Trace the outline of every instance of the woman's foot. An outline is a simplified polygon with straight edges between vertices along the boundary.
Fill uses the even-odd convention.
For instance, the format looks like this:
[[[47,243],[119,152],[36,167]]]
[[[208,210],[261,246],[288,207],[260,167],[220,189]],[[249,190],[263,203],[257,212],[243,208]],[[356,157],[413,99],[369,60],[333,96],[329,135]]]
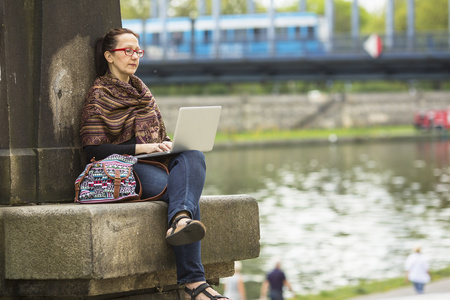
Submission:
[[[190,217],[184,214],[181,214],[173,221],[171,226],[168,230],[166,234],[166,241],[170,244],[176,246],[188,244],[196,242],[202,239],[205,235],[206,231],[206,227],[199,221],[190,219]]]
[[[187,295],[192,299],[190,300],[216,300],[220,299],[224,300],[229,299],[229,298],[219,294],[219,293],[212,288],[209,284],[204,281],[201,282],[189,283],[188,282],[185,286],[185,291]]]

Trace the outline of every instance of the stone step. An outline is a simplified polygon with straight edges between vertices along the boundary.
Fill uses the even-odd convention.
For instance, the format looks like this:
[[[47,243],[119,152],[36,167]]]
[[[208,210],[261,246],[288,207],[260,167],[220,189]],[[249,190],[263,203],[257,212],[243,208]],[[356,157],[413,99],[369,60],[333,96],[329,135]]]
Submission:
[[[85,297],[131,293],[138,291],[155,292],[177,289],[175,263],[171,247],[163,240],[167,229],[167,205],[161,201],[150,202],[106,204],[55,204],[0,208],[0,295],[24,297],[42,296],[55,297]],[[200,201],[202,220],[208,230],[202,242],[202,261],[204,265],[207,279],[217,282],[219,278],[233,275],[233,261],[259,257],[259,218],[258,205],[255,199],[247,195],[232,195],[230,196],[203,196]]]

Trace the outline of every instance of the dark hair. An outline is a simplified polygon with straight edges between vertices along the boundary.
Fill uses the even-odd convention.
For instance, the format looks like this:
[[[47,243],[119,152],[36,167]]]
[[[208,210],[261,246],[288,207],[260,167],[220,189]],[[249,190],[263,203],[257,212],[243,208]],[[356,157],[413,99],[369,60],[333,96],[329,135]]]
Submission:
[[[102,76],[109,70],[108,63],[104,57],[104,53],[109,50],[115,49],[117,45],[117,36],[128,33],[132,34],[139,39],[139,35],[131,30],[126,28],[117,28],[109,31],[102,37],[97,40],[95,46],[95,60],[96,70],[97,76]]]

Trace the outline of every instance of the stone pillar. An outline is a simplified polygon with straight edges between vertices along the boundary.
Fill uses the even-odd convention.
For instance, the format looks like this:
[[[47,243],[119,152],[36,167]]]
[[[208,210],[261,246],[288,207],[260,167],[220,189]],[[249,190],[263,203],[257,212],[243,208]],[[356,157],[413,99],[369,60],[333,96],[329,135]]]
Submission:
[[[205,15],[206,13],[206,9],[205,0],[197,0],[196,3],[199,16],[200,15]]]
[[[218,58],[220,54],[219,48],[220,42],[220,25],[221,5],[221,1],[217,0],[213,0],[212,3],[212,15],[214,27],[213,32],[213,52],[214,58]]]
[[[299,0],[299,10],[300,12],[304,12],[307,11],[306,0]]]
[[[150,17],[153,18],[157,18],[159,15],[158,0],[150,0],[151,2],[151,12]]]
[[[83,162],[79,139],[79,126],[80,114],[86,92],[92,84],[94,77],[93,46],[95,39],[111,28],[121,26],[119,0],[87,1],[60,0],[56,1],[46,0],[37,1],[29,0],[0,0],[0,48],[0,133],[0,204],[73,201],[73,182],[80,172]]]
[[[351,16],[352,22],[351,20],[352,28],[351,30],[352,34],[352,43],[353,51],[357,52],[360,47],[361,47],[359,43],[359,25],[360,27],[359,20],[360,22],[359,15],[359,9],[358,0],[353,0],[352,5],[352,18]]]
[[[353,0],[352,5],[352,38],[354,39],[358,39],[359,37],[359,9],[358,0]]]
[[[394,34],[395,30],[394,23],[394,0],[389,0],[387,1],[386,10],[386,41],[385,43],[387,48],[390,49],[393,47],[394,39]]]
[[[415,34],[415,0],[408,0],[407,9],[407,38],[408,42],[407,43],[408,49],[409,51],[413,51],[414,46]]]
[[[328,41],[329,42],[328,49],[331,52],[333,49],[334,26],[334,0],[326,0],[325,3],[325,15],[327,23],[327,27]]]
[[[267,32],[268,46],[269,54],[272,58],[276,54],[275,43],[276,36],[275,29],[275,15],[276,11],[275,9],[274,0],[270,0],[270,3],[268,11],[269,26]]]
[[[254,1],[252,0],[247,0],[247,12],[248,14],[252,14],[255,13],[255,8]]]
[[[162,27],[161,33],[160,35],[161,45],[162,50],[163,48],[162,59],[166,59],[169,45],[168,46],[167,33],[167,5],[166,0],[159,0],[159,17],[161,21]]]

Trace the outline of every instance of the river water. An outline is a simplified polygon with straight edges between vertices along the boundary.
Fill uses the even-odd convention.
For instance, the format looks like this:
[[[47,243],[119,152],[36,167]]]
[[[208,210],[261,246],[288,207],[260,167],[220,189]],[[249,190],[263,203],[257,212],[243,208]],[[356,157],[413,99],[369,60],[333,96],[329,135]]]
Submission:
[[[354,284],[361,280],[373,280],[402,276],[405,258],[414,246],[421,245],[424,253],[430,261],[432,270],[450,266],[450,142],[446,140],[413,141],[403,141],[284,146],[224,150],[218,149],[206,154],[208,169],[204,195],[247,194],[254,196],[258,202],[260,211],[261,249],[259,258],[243,261],[243,273],[247,285],[255,287],[247,291],[249,299],[258,299],[257,288],[277,260],[281,261],[283,270],[297,293],[309,293]]]

